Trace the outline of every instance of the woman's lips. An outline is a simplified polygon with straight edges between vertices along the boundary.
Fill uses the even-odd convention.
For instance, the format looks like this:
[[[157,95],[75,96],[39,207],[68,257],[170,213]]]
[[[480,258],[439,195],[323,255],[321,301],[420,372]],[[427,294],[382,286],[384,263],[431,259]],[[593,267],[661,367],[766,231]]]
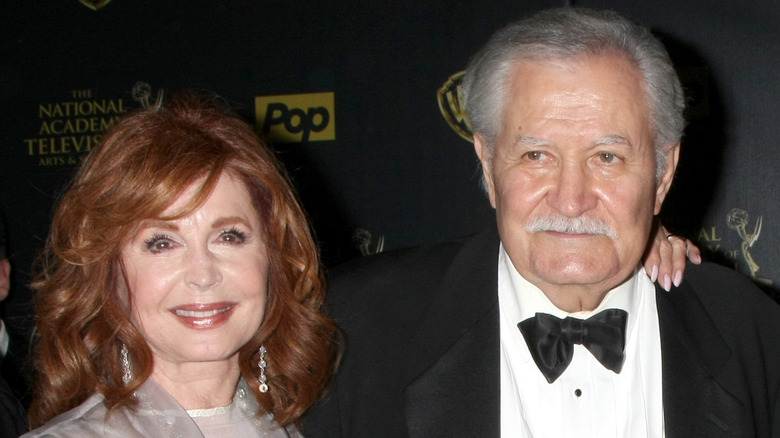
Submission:
[[[222,325],[228,321],[234,310],[237,306],[237,303],[231,302],[219,302],[221,303],[197,304],[192,304],[174,307],[168,310],[173,314],[186,326],[195,329],[211,329]]]

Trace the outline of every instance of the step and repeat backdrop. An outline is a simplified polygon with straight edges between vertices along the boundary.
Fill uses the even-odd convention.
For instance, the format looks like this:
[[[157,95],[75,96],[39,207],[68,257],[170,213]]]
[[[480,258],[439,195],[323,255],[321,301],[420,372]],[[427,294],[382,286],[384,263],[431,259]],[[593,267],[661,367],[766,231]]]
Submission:
[[[0,7],[3,24],[0,28],[0,205],[5,210],[14,284],[13,293],[5,305],[6,314],[24,314],[29,297],[29,266],[44,242],[53,205],[87,152],[99,141],[102,132],[124,114],[183,88],[219,94],[268,139],[289,171],[310,217],[327,266],[366,254],[454,238],[477,232],[495,218],[479,183],[480,173],[460,103],[460,82],[465,64],[493,31],[519,16],[567,2],[546,0],[444,1],[189,0],[185,1],[61,0],[54,2],[4,1]],[[688,123],[677,179],[662,219],[675,233],[687,236],[704,248],[706,257],[748,274],[773,297],[780,288],[780,205],[777,201],[780,157],[780,5],[777,1],[685,0],[579,0],[574,5],[613,9],[648,25],[669,47],[689,96]]]

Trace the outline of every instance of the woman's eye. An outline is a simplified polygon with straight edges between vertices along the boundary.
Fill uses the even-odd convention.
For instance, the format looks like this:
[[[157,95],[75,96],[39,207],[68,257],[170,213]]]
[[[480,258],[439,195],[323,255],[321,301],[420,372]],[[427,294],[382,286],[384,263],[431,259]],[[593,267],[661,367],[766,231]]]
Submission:
[[[146,249],[153,253],[159,253],[169,249],[173,248],[174,245],[171,239],[165,236],[155,235],[148,239],[144,243]]]
[[[235,243],[241,243],[245,242],[246,238],[246,234],[236,229],[229,229],[231,230],[226,230],[221,233],[219,237],[222,242],[234,244]]]

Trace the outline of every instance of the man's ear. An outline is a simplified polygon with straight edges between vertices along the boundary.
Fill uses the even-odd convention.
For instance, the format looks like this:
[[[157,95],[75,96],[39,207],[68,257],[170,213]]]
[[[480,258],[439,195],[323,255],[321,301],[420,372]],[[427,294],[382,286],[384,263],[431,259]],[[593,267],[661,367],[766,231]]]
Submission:
[[[474,145],[475,151],[481,163],[483,175],[483,184],[488,194],[491,205],[495,208],[496,205],[495,200],[495,191],[493,178],[492,165],[494,151],[491,151],[486,145],[481,135],[475,134],[474,137]]]
[[[670,189],[679,159],[680,143],[678,142],[667,149],[666,154],[666,167],[664,173],[658,182],[656,193],[654,214],[658,214],[660,211],[666,196]]]

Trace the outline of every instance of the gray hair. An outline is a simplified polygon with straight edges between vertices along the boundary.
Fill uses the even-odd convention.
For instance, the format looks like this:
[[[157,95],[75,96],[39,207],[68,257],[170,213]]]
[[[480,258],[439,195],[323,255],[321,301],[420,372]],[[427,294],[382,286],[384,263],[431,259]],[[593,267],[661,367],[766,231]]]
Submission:
[[[514,65],[519,59],[566,59],[581,55],[623,55],[633,62],[643,77],[653,126],[656,157],[656,175],[659,179],[665,169],[667,148],[680,141],[685,124],[683,116],[684,102],[682,87],[668,54],[660,41],[646,28],[633,23],[614,12],[565,7],[546,10],[507,26],[495,33],[484,47],[472,58],[463,81],[465,105],[474,133],[480,134],[491,158],[501,127],[509,76]]]

